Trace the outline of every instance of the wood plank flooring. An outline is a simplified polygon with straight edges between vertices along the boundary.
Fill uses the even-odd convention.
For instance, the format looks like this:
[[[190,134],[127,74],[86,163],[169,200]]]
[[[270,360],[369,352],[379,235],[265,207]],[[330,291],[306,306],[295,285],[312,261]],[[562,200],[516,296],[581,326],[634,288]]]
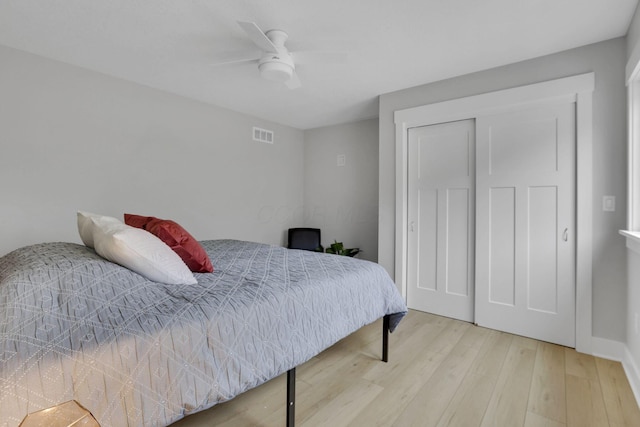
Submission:
[[[390,335],[390,363],[381,362],[381,321],[368,325],[297,368],[296,427],[382,426],[539,427],[605,427],[640,426],[640,411],[620,363],[581,354],[572,349],[479,327],[463,322],[411,310],[394,333]],[[217,426],[223,427],[268,426],[280,427],[285,425],[286,374],[230,401],[176,423],[175,427]]]

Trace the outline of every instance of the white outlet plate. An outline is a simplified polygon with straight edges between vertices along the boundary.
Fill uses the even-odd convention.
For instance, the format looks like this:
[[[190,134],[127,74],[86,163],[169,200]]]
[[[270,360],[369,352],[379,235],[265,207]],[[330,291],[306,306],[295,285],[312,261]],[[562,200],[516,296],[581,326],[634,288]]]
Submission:
[[[346,162],[346,156],[343,154],[339,154],[337,157],[337,166],[345,166]]]

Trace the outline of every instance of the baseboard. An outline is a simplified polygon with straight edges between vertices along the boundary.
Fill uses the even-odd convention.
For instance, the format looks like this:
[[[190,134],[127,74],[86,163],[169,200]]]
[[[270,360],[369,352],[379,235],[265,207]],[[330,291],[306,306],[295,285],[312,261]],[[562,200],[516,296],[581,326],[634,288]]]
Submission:
[[[598,357],[621,362],[626,375],[639,407],[640,405],[640,370],[633,358],[626,344],[621,342],[596,337],[592,337],[592,354]]]
[[[629,382],[638,404],[640,407],[640,370],[627,347],[625,345],[625,354],[622,361],[622,364]]]
[[[592,337],[592,355],[606,359],[615,361],[622,362],[625,354],[626,348],[625,343],[608,339],[596,337]]]

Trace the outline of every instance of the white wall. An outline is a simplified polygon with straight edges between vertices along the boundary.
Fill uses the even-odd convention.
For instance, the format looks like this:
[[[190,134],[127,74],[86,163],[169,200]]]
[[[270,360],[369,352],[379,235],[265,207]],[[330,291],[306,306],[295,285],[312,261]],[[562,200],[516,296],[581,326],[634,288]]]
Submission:
[[[179,222],[198,239],[235,238],[278,244],[285,244],[285,229],[302,219],[304,135],[302,131],[261,120],[8,48],[0,46],[0,255],[24,245],[45,241],[79,241],[74,214],[79,209],[120,217],[126,212],[169,218]],[[275,144],[271,145],[252,141],[252,125],[275,131]]]
[[[622,343],[626,336],[626,259],[625,244],[618,234],[619,229],[624,228],[626,213],[626,95],[624,81],[625,51],[625,38],[612,40],[526,61],[387,94],[380,96],[380,173],[379,187],[380,209],[379,240],[379,261],[393,276],[394,270],[395,183],[395,133],[392,113],[397,110],[509,88],[594,71],[595,75],[595,90],[593,96],[593,201],[593,335]],[[602,195],[616,195],[616,212],[602,212]]]
[[[378,242],[378,119],[373,119],[343,125],[319,128],[305,132],[305,179],[304,184],[305,226],[320,228],[325,249],[335,240],[343,242],[346,247],[359,247],[362,251],[357,257],[377,262]],[[345,166],[337,166],[337,155],[345,155]]]

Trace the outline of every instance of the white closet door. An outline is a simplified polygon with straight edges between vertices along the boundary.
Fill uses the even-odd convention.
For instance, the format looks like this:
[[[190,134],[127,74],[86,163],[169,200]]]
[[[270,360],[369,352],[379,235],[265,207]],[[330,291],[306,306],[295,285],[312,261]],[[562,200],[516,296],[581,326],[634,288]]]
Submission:
[[[409,157],[408,162],[409,219],[408,242],[408,278],[407,301],[410,308],[473,322],[474,220],[474,124],[473,120],[462,121],[410,129],[408,137]]]
[[[555,105],[477,119],[477,156],[476,279],[476,324],[483,326],[572,347],[575,345],[575,104]]]

